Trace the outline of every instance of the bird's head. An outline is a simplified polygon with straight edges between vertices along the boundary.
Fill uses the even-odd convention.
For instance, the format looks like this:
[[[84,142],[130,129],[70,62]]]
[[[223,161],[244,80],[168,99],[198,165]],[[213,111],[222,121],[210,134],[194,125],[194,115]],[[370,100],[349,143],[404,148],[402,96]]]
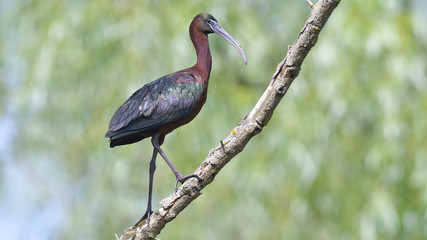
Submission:
[[[196,25],[198,29],[197,30],[204,33],[205,34],[215,33],[225,39],[232,45],[236,48],[242,57],[245,64],[247,64],[247,60],[243,50],[233,37],[228,33],[221,27],[216,19],[211,15],[207,13],[200,13],[195,17],[193,21]]]

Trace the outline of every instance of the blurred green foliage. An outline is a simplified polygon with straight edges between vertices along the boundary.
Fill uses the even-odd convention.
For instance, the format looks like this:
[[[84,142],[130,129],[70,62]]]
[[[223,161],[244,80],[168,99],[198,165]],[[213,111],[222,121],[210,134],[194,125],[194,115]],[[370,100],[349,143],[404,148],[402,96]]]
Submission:
[[[4,239],[110,239],[138,220],[145,210],[148,187],[148,163],[152,149],[150,141],[110,149],[104,136],[111,115],[133,92],[146,83],[164,75],[195,64],[195,54],[188,36],[188,25],[198,12],[212,13],[224,28],[241,44],[247,55],[249,64],[244,66],[237,51],[218,36],[209,36],[213,60],[208,101],[198,117],[191,123],[168,135],[163,148],[183,174],[191,173],[206,156],[209,149],[217,145],[250,110],[264,91],[277,65],[284,57],[288,45],[293,42],[311,11],[305,1],[182,1],[78,0],[70,1],[23,0],[0,2],[0,124],[3,137],[0,143],[1,177],[0,228]],[[381,1],[342,1],[321,33],[317,44],[308,55],[301,71],[267,127],[249,143],[245,150],[229,163],[197,200],[162,231],[161,239],[427,239],[427,80],[427,31],[426,4],[421,1]],[[173,191],[174,175],[159,157],[154,186],[154,203]]]

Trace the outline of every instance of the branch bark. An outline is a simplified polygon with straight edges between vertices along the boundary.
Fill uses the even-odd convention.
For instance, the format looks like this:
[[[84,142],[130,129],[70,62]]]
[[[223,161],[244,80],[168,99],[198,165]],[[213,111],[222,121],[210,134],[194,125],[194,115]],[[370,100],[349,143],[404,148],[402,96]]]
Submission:
[[[154,212],[151,216],[149,224],[145,224],[136,228],[130,227],[124,231],[122,236],[118,239],[127,240],[154,239],[160,232],[164,228],[167,223],[171,221],[195,199],[201,194],[201,190],[213,181],[218,172],[235,156],[242,151],[250,139],[262,131],[263,127],[267,125],[276,107],[287,91],[293,81],[299,73],[303,61],[311,49],[317,41],[319,33],[325,25],[332,12],[339,5],[340,0],[321,0],[313,6],[309,17],[293,45],[289,46],[287,54],[284,60],[280,62],[266,90],[250,113],[235,127],[227,137],[220,142],[221,144],[210,150],[207,157],[194,173],[198,174],[204,181],[199,182],[197,179],[192,178],[188,180],[174,193],[160,202],[162,207]]]

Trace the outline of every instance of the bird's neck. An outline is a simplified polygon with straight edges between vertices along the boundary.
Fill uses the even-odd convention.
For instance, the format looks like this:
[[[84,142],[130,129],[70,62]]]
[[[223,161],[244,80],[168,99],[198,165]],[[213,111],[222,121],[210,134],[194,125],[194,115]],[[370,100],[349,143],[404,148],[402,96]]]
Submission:
[[[207,83],[209,79],[212,63],[211,54],[210,52],[208,39],[207,35],[199,31],[194,30],[190,27],[190,36],[192,41],[194,45],[197,56],[197,61],[195,65],[192,67],[199,73],[200,73],[203,80],[203,82]]]

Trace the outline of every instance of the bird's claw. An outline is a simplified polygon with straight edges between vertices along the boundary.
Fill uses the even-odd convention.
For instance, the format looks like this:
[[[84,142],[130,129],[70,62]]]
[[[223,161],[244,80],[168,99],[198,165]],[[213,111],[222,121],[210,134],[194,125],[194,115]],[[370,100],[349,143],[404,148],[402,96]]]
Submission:
[[[180,182],[182,184],[187,180],[190,178],[196,178],[200,181],[203,181],[202,177],[201,179],[197,174],[189,174],[189,175],[177,177],[176,179],[175,186],[175,193],[177,192],[178,186],[178,182]]]
[[[145,225],[143,224],[148,224],[150,220],[150,218],[153,212],[152,213],[151,209],[147,209],[147,211],[145,213],[141,218],[134,226],[134,228],[137,228],[140,224]]]

